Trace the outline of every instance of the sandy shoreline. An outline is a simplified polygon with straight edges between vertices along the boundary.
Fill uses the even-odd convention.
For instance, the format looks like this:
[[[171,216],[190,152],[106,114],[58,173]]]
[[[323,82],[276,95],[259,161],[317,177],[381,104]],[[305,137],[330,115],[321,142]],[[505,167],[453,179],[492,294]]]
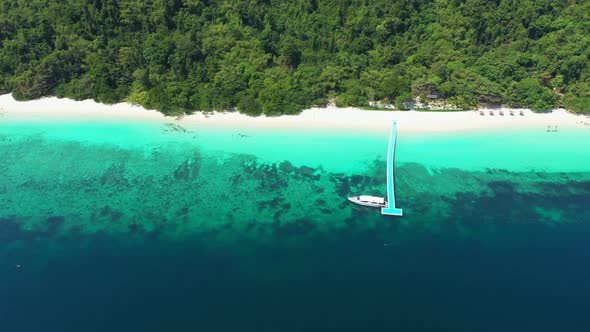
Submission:
[[[485,115],[481,115],[479,111],[451,112],[381,111],[372,111],[349,108],[315,108],[304,110],[301,114],[276,117],[251,117],[234,112],[205,114],[199,113],[178,118],[167,117],[156,111],[147,110],[139,106],[123,103],[109,105],[97,103],[91,100],[77,101],[52,97],[23,102],[15,101],[10,94],[0,95],[0,121],[45,121],[49,120],[68,121],[88,120],[121,121],[144,121],[168,123],[174,123],[191,128],[209,126],[213,127],[299,129],[305,128],[314,129],[339,129],[385,131],[390,128],[391,121],[397,120],[399,132],[455,132],[488,129],[547,129],[548,126],[562,128],[590,128],[590,117],[572,114],[561,108],[547,114],[534,113],[529,110],[523,110],[524,115],[520,115],[517,109],[514,116],[510,115],[508,109],[504,109],[503,117],[496,109],[493,116],[489,114],[489,110],[484,110]]]

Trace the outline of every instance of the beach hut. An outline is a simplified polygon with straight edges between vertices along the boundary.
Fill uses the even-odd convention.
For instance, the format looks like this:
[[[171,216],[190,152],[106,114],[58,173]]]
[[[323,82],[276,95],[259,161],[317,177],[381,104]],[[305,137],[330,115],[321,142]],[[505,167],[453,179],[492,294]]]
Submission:
[[[446,99],[446,96],[444,94],[440,93],[432,93],[428,95],[427,94],[427,98],[432,100],[445,99]]]

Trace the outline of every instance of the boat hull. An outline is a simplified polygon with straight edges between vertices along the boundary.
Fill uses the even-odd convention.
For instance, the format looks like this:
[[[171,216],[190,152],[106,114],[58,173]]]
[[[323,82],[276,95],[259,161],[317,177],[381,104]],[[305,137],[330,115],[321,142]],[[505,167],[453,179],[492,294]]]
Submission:
[[[357,196],[348,197],[349,201],[358,205],[370,207],[375,207],[380,208],[387,207],[387,203],[383,198],[377,197]]]

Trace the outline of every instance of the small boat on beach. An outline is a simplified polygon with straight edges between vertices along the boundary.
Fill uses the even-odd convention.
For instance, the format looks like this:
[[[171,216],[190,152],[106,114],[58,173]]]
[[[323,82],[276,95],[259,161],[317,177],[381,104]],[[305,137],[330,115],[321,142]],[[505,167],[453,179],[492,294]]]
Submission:
[[[387,207],[387,203],[384,198],[380,197],[371,196],[365,195],[359,195],[361,196],[356,196],[348,197],[348,200],[356,204],[364,206],[375,207]]]

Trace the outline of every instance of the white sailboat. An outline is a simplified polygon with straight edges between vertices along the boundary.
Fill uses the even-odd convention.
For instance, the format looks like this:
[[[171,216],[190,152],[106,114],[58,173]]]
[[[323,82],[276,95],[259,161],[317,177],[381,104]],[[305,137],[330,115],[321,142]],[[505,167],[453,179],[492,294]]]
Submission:
[[[348,197],[348,200],[356,204],[364,206],[375,207],[384,207],[388,204],[387,203],[383,197],[370,196],[366,195],[359,195],[361,196],[356,196]]]

